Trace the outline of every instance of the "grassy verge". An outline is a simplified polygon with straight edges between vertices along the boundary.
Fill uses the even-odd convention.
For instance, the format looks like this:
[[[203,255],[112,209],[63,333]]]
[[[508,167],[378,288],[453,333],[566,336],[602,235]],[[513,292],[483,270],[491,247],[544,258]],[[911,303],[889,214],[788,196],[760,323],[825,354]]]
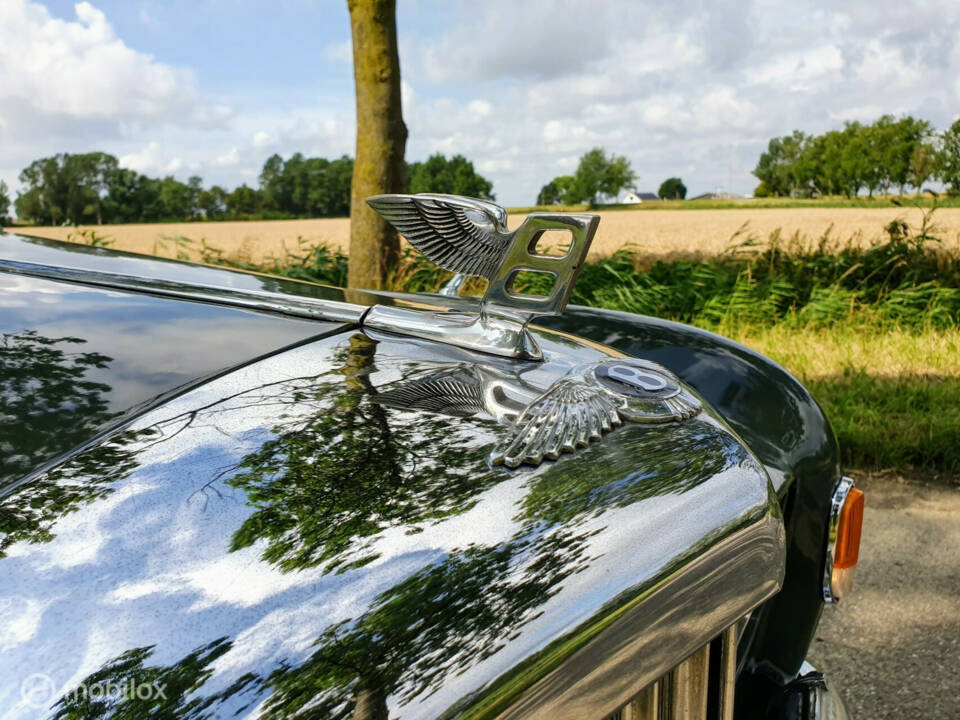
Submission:
[[[790,328],[783,325],[740,333],[735,338],[774,359],[803,381],[824,408],[837,433],[846,466],[871,470],[890,469],[906,471],[916,468],[942,472],[960,483],[960,329],[881,329],[850,325],[828,328]]]

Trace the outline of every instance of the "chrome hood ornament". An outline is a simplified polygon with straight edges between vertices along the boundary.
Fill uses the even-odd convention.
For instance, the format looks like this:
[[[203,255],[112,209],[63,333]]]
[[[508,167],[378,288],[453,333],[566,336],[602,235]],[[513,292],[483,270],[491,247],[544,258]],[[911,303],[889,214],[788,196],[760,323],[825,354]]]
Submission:
[[[363,318],[365,326],[446,342],[502,356],[538,360],[543,356],[526,326],[535,315],[560,315],[567,304],[576,277],[585,259],[599,222],[599,216],[587,214],[532,213],[516,231],[508,231],[506,209],[489,202],[452,195],[419,194],[415,195],[379,195],[368,198],[367,202],[400,232],[412,245],[440,267],[458,273],[486,278],[490,282],[479,313],[412,313],[405,309],[376,306]],[[515,290],[514,285],[519,272],[543,273],[552,276],[553,284],[548,294],[542,297],[522,294]],[[548,230],[568,231],[571,236],[569,249],[561,258],[536,251],[542,235]]]

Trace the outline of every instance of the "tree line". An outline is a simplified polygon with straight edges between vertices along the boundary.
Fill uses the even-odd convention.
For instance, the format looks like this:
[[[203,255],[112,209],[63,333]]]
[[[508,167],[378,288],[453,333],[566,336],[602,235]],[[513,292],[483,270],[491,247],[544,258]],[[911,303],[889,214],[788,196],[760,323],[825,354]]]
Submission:
[[[902,195],[909,186],[920,191],[924,184],[932,180],[940,181],[955,191],[960,190],[960,119],[939,134],[928,121],[907,116],[898,119],[884,114],[873,123],[847,122],[842,129],[829,131],[820,135],[810,135],[798,130],[787,136],[770,139],[766,152],[762,153],[753,172],[760,182],[754,193],[756,197],[774,196],[813,197],[828,195],[856,196],[865,190],[870,196],[877,192],[886,194],[894,187]]]
[[[344,217],[349,215],[354,160],[346,155],[333,160],[296,153],[286,160],[275,153],[264,162],[257,188],[242,184],[230,191],[219,185],[205,186],[200,176],[191,176],[185,183],[171,176],[156,178],[120,166],[116,157],[102,151],[78,154],[63,153],[35,160],[19,174],[24,187],[13,203],[19,220],[44,225],[65,225],[179,221]],[[437,153],[425,161],[406,164],[409,191],[452,193],[494,200],[492,183],[475,171],[473,163],[459,154],[449,158]],[[0,181],[0,223],[8,223],[11,203],[7,186]]]

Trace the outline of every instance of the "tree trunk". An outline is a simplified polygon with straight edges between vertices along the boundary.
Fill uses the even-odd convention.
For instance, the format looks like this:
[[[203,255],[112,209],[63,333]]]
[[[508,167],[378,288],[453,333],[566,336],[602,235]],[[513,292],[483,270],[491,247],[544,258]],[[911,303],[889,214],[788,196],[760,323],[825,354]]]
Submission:
[[[348,287],[375,289],[382,288],[389,273],[395,268],[399,257],[399,239],[394,229],[366,204],[366,198],[374,194],[404,192],[406,184],[404,157],[407,130],[402,118],[400,72],[396,30],[396,0],[348,0],[352,32],[357,115],[357,143],[351,190],[351,219],[348,279]]]
[[[355,696],[354,712],[351,720],[388,720],[388,713],[385,693],[382,687],[374,685],[369,687],[363,683]]]

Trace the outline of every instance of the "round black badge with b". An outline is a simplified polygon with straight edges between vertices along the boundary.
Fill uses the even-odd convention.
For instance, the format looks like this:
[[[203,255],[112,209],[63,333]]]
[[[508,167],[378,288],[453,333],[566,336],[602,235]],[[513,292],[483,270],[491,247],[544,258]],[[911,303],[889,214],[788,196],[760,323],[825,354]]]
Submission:
[[[665,372],[650,366],[614,360],[600,364],[595,371],[597,380],[609,390],[632,397],[665,399],[677,395],[680,391],[680,387],[676,380]]]

